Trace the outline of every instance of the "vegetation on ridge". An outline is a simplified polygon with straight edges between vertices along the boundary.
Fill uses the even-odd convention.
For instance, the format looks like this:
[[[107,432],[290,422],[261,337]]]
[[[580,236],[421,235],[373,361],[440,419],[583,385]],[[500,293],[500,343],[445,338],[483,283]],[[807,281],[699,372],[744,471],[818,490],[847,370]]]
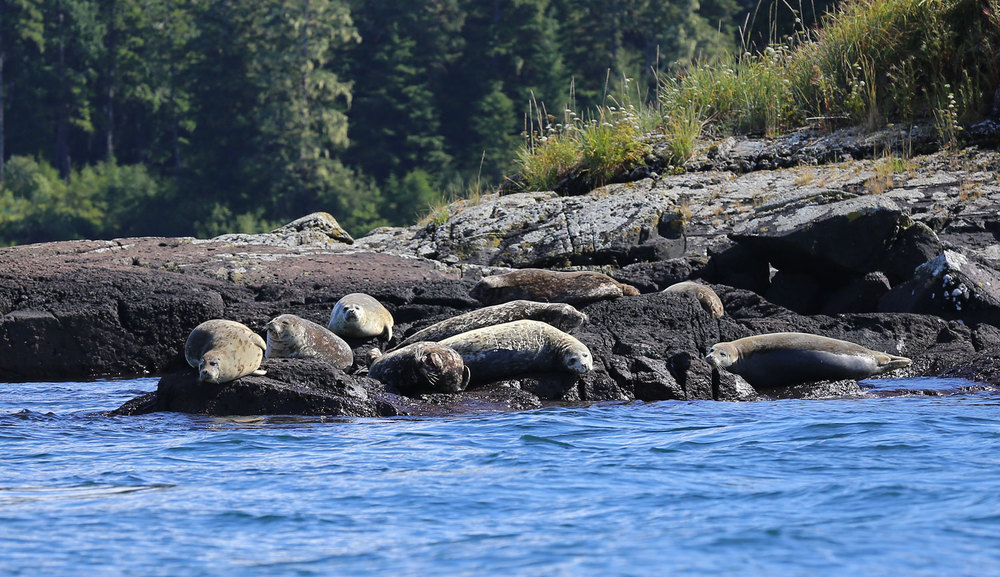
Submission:
[[[659,117],[658,129],[671,145],[671,163],[680,164],[692,154],[694,138],[705,128],[714,135],[751,133],[772,136],[809,124],[824,126],[851,124],[872,128],[888,122],[911,123],[923,120],[935,123],[944,146],[956,146],[961,124],[982,118],[989,110],[1000,83],[1000,0],[851,0],[825,16],[820,27],[800,30],[754,54],[747,50],[730,59],[693,66],[662,78],[658,103],[639,112],[629,106],[629,114],[613,114],[615,107],[600,108],[600,118],[612,120],[606,131],[633,137],[633,145],[619,145],[618,150],[641,149],[640,118]],[[574,172],[589,169],[579,153],[585,146],[584,132],[565,121],[559,124],[539,124],[519,156],[523,189],[550,189]],[[605,165],[627,167],[632,158],[626,153],[606,160]],[[594,176],[594,185],[608,179],[610,175],[604,172]]]

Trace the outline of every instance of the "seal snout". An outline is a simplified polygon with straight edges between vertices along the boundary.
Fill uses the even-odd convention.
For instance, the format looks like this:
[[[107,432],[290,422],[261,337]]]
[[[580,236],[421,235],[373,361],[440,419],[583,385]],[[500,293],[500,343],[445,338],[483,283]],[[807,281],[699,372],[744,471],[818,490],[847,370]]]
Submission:
[[[203,382],[214,383],[218,382],[220,374],[219,363],[215,360],[203,360],[199,366],[199,380]]]

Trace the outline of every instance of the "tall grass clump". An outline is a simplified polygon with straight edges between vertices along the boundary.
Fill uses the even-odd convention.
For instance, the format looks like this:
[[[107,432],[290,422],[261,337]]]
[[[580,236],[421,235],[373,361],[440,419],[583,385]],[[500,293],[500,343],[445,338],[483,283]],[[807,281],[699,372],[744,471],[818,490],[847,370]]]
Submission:
[[[639,164],[649,148],[642,138],[649,127],[660,124],[658,113],[646,107],[633,105],[627,97],[608,99],[609,103],[596,109],[593,114],[581,118],[570,106],[565,108],[561,119],[557,123],[537,104],[531,103],[532,112],[528,115],[524,132],[525,142],[517,154],[518,173],[520,177],[520,188],[527,190],[553,190],[568,177],[573,176],[587,181],[593,186],[601,186],[620,174]]]
[[[948,113],[961,122],[971,121],[988,112],[991,97],[1000,82],[996,55],[1000,47],[1000,0],[848,0],[823,18],[820,26],[773,43],[761,53],[744,52],[728,63],[694,66],[663,82],[659,96],[665,113],[696,105],[714,130],[726,132],[774,134],[811,122],[823,125],[846,120],[871,128],[887,122],[911,121],[939,117],[939,124],[945,123],[941,105],[953,104]]]

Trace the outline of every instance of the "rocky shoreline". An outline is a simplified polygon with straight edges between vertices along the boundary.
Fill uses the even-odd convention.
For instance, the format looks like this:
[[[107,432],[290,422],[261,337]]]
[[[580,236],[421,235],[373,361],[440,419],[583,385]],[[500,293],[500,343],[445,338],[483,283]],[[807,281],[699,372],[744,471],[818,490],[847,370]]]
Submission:
[[[1000,380],[995,361],[1000,341],[1000,155],[994,145],[900,157],[887,148],[861,161],[852,158],[867,146],[851,133],[836,135],[840,153],[810,144],[810,138],[831,142],[832,135],[800,133],[778,140],[707,144],[680,175],[659,175],[654,161],[631,182],[611,184],[574,197],[550,192],[512,193],[452,205],[450,217],[419,226],[378,230],[354,240],[327,215],[311,215],[266,235],[226,235],[215,239],[151,238],[58,242],[0,249],[0,381],[15,381],[163,375],[156,392],[126,403],[114,415],[167,410],[211,414],[314,414],[340,416],[441,415],[524,409],[551,403],[684,399],[749,400],[762,397],[858,396],[868,394],[853,382],[822,383],[777,391],[756,391],[735,375],[713,372],[702,356],[713,343],[765,332],[796,331],[822,334],[913,359],[912,366],[886,376],[952,376],[994,387]],[[641,294],[578,306],[591,320],[573,333],[594,355],[594,370],[584,375],[526,375],[460,393],[406,397],[363,374],[369,349],[394,344],[429,324],[482,306],[469,293],[481,276],[513,267],[600,271],[640,289]],[[355,342],[356,364],[344,372],[315,360],[265,359],[266,377],[245,377],[231,384],[196,387],[183,357],[183,344],[192,327],[209,318],[237,319],[259,333],[271,318],[288,312],[325,325],[334,302],[349,292],[367,292],[385,304],[397,322],[392,342]],[[716,319],[688,295],[658,292],[688,278],[710,283],[723,301],[727,315]],[[784,164],[761,163],[762,151],[795,149]]]

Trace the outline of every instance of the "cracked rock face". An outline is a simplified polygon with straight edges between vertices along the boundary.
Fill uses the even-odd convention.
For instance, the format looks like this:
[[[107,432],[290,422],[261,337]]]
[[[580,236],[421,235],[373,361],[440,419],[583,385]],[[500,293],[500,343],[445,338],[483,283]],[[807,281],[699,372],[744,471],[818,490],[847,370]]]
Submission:
[[[650,189],[650,181],[607,186],[598,194],[563,198],[553,193],[521,193],[502,196],[463,210],[441,225],[430,225],[405,244],[412,252],[445,261],[451,259],[471,264],[520,268],[583,265],[620,265],[680,256],[684,253],[683,217],[677,205],[677,194],[667,188]]]

